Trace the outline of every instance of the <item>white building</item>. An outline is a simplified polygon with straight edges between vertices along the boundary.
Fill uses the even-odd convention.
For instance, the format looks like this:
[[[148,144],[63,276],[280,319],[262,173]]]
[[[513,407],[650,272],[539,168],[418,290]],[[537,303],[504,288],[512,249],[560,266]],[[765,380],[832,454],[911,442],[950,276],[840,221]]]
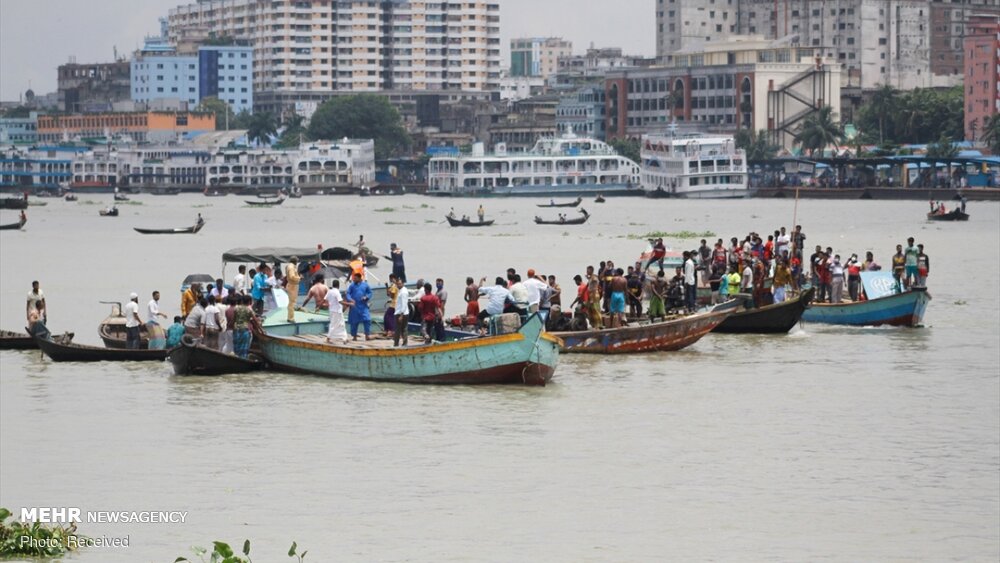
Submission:
[[[546,84],[544,78],[540,76],[511,76],[503,75],[500,80],[499,87],[500,99],[511,102],[526,99],[544,92]]]
[[[500,8],[498,2],[428,3],[399,0],[340,1],[336,0],[205,0],[169,10],[168,31],[171,41],[200,32],[245,41],[253,46],[253,87],[258,93],[258,102],[268,97],[290,101],[280,93],[331,93],[335,91],[496,91],[500,76]]]

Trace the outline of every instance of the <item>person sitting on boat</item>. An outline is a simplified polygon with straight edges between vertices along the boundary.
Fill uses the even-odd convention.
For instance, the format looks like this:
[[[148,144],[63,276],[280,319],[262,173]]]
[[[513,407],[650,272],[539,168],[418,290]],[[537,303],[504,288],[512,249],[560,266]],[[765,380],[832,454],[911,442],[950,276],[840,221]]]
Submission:
[[[31,308],[28,313],[28,334],[46,339],[50,338],[50,333],[45,324],[44,313],[44,305],[42,301],[37,301],[34,308]]]
[[[166,340],[165,347],[169,349],[180,345],[183,336],[185,331],[181,316],[174,316],[172,325],[166,330]]]
[[[198,212],[197,218],[196,225],[201,225],[205,222],[204,221],[201,214],[199,213]]]
[[[558,216],[558,219],[560,223],[564,223],[566,222],[566,218],[564,214],[560,213]]]
[[[554,207],[555,205],[554,199],[550,199],[550,206]]]
[[[462,222],[464,223],[468,223],[470,220],[468,215],[463,215],[461,219]]]
[[[454,219],[456,216],[454,210],[454,208],[452,207],[449,212],[447,216],[450,219]]]
[[[966,205],[967,199],[964,195],[960,195],[960,209],[962,213],[965,213],[966,209]]]

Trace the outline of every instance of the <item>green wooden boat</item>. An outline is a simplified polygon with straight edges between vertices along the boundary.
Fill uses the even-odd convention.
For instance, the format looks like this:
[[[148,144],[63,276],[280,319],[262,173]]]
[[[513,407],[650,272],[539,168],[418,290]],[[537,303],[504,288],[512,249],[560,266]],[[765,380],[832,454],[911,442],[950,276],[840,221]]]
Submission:
[[[428,345],[421,344],[394,348],[392,342],[384,340],[330,344],[320,335],[280,336],[265,333],[255,336],[266,359],[275,369],[335,377],[379,381],[450,384],[510,384],[543,385],[550,380],[558,362],[560,339],[543,332],[543,323],[537,314],[530,317],[516,332],[486,337],[471,336],[465,339]]]

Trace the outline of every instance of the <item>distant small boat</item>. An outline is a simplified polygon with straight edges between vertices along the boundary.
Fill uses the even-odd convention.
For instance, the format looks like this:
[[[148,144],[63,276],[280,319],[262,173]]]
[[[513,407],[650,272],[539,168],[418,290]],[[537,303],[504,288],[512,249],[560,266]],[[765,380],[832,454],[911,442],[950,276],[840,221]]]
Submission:
[[[456,218],[445,216],[451,227],[482,227],[489,226],[494,224],[494,220],[482,221],[473,221],[466,219],[454,219]]]
[[[119,193],[115,193],[114,196],[114,200],[117,201],[129,201],[130,199],[127,195]]]
[[[76,201],[78,201],[78,197],[77,195],[72,193],[69,193],[64,196],[65,201],[71,202]]]
[[[554,200],[547,204],[538,204],[535,206],[542,208],[564,208],[575,207],[579,206],[582,202],[582,198],[578,197],[575,201],[567,203],[555,203]]]
[[[931,221],[966,221],[969,219],[969,215],[959,209],[956,209],[952,211],[944,214],[938,213],[927,213],[927,219]]]
[[[572,219],[552,220],[545,220],[537,216],[534,219],[535,223],[541,225],[578,225],[583,224],[588,220],[590,216],[586,211],[581,209],[582,217]]]
[[[38,348],[52,360],[58,362],[87,362],[110,361],[163,361],[167,354],[167,350],[161,349],[123,349],[105,348],[76,344],[54,340],[47,338],[35,337]]]
[[[594,202],[597,203],[603,203],[606,201],[604,197],[600,195],[599,195],[595,198]]]
[[[202,219],[201,219],[192,227],[168,229],[148,229],[134,228],[135,231],[141,234],[195,234],[199,232],[206,222]]]
[[[245,203],[251,206],[258,207],[269,207],[281,205],[285,200],[285,198],[281,197],[273,201],[267,200],[259,201],[245,200]]]
[[[116,206],[111,208],[99,210],[99,216],[107,216],[116,217],[119,215],[119,211]]]
[[[38,207],[47,206],[48,202],[33,201],[28,203],[28,205],[32,207]]]
[[[14,350],[37,349],[38,347],[32,335],[4,330],[0,330],[0,350]],[[59,337],[62,341],[67,342],[71,341],[74,336],[74,333],[65,333]]]
[[[26,216],[22,214],[20,220],[16,223],[6,224],[0,225],[0,230],[18,230],[24,227],[27,220]]]
[[[227,195],[227,192],[216,190],[210,190],[206,189],[203,194],[208,197],[223,197]]]
[[[206,376],[245,373],[261,369],[265,363],[254,356],[245,359],[200,345],[190,335],[186,335],[182,338],[181,345],[171,349],[168,354],[167,358],[172,365],[175,375],[202,375]]]
[[[256,194],[256,197],[262,199],[273,199],[282,197],[282,192],[278,192],[274,193],[260,192]]]

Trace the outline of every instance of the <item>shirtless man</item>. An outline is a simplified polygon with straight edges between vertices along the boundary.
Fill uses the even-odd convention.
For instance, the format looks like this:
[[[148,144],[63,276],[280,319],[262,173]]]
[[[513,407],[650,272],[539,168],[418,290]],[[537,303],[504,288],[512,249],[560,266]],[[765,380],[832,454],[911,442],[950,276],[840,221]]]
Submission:
[[[610,302],[609,311],[611,315],[611,327],[614,328],[625,325],[625,294],[627,290],[627,281],[624,276],[624,271],[620,268],[614,270],[614,274],[607,285],[610,292]]]
[[[328,304],[326,300],[326,295],[328,291],[325,282],[325,278],[323,275],[319,275],[314,279],[314,283],[310,288],[304,301],[302,307],[305,308],[310,301],[314,302],[316,311],[328,309]]]
[[[466,313],[466,317],[467,321],[478,317],[480,311],[479,302],[479,288],[475,283],[473,277],[466,277],[466,287],[464,293],[464,299],[467,304]]]

